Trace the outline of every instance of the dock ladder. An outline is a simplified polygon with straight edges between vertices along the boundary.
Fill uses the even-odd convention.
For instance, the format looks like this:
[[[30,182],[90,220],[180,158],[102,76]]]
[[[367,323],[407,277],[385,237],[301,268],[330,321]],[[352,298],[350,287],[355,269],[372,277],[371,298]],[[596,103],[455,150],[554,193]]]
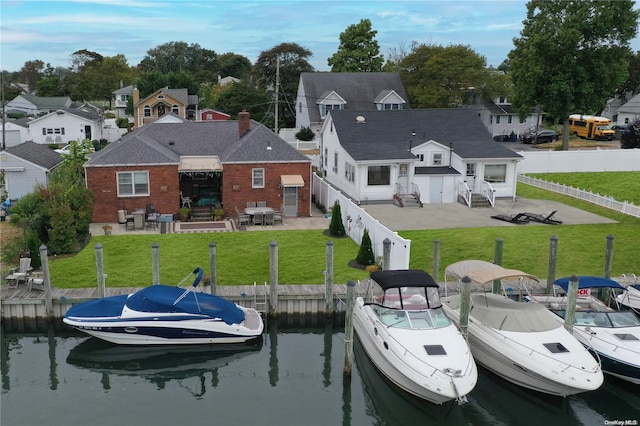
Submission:
[[[253,287],[253,305],[254,309],[265,316],[266,316],[268,307],[268,286],[266,282],[264,282],[263,291],[262,295],[258,294],[259,290],[258,286],[256,282],[254,282]]]

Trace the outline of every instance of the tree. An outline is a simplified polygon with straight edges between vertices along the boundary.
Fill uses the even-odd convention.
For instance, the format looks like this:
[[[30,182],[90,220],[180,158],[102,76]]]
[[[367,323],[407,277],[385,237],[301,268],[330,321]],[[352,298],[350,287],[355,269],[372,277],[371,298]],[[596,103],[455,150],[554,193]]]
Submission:
[[[367,228],[364,228],[360,247],[356,258],[356,262],[361,265],[371,265],[375,263],[375,258],[369,233]]]
[[[342,217],[340,204],[337,199],[334,203],[332,210],[332,215],[330,224],[329,229],[329,233],[334,236],[338,236],[341,237],[346,235],[345,229],[342,221]]]
[[[219,75],[222,77],[231,76],[239,79],[243,79],[250,73],[252,65],[250,60],[243,56],[229,52],[218,56]]]
[[[628,94],[635,94],[640,92],[640,50],[634,54],[630,53],[629,60],[628,73],[628,77],[620,87],[616,90],[616,94],[623,102],[628,100],[627,98]]]
[[[307,59],[312,56],[311,51],[295,43],[282,43],[270,49],[261,53],[252,69],[251,76],[259,88],[273,92],[276,85],[276,74],[279,63],[279,82],[278,103],[284,104],[283,113],[279,115],[285,127],[295,127],[295,100],[297,93],[299,77],[302,72],[311,72],[315,70]],[[273,123],[268,127],[273,127]]]
[[[332,55],[328,60],[332,72],[380,72],[385,58],[379,54],[379,45],[375,38],[377,31],[372,30],[372,25],[370,19],[361,19],[359,23],[351,25],[343,32],[340,35],[340,45],[337,52]]]
[[[520,36],[514,39],[514,49],[509,54],[509,68],[515,91],[512,103],[521,118],[527,116],[533,107],[539,106],[551,117],[556,120],[564,120],[564,131],[563,149],[568,150],[568,122],[565,118],[571,113],[594,113],[603,109],[606,101],[627,78],[628,66],[629,41],[636,36],[639,11],[634,11],[634,2],[629,0],[606,2],[596,0],[568,1],[531,0],[527,5],[527,13]]]
[[[176,41],[163,44],[147,51],[147,54],[140,63],[138,67],[143,72],[148,72],[155,71],[164,74],[170,73],[179,74],[184,72],[191,74],[198,84],[217,80],[218,72],[217,55],[215,51],[203,48],[198,43],[188,44],[185,42]]]
[[[413,108],[442,108],[459,106],[467,104],[476,88],[483,88],[488,78],[485,58],[474,51],[468,46],[458,45],[446,46],[421,44],[414,46],[413,50],[399,64],[401,75]]]
[[[252,119],[263,123],[267,121],[273,122],[273,116],[269,112],[272,105],[272,100],[269,94],[265,90],[259,89],[245,82],[225,86],[224,92],[220,93],[213,107],[220,111],[227,113],[236,119],[238,113],[245,109],[251,113]]]
[[[175,73],[171,72],[167,73],[163,73],[159,71],[151,71],[140,76],[135,84],[140,93],[140,99],[143,99],[159,89],[166,87],[173,89],[179,89],[186,88],[189,94],[197,94],[199,89],[198,84],[193,76],[187,72]]]
[[[19,78],[27,84],[29,91],[36,91],[38,81],[43,77],[45,68],[45,63],[40,60],[33,60],[25,62],[25,63],[19,72]]]

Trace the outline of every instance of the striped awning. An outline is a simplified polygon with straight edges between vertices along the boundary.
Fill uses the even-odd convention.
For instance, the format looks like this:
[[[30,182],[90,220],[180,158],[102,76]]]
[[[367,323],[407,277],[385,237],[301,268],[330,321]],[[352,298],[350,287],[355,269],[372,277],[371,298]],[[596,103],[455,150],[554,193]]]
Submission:
[[[303,187],[305,184],[303,179],[301,175],[281,175],[281,185],[284,187]]]
[[[217,171],[222,171],[223,168],[218,157],[216,156],[184,156],[181,157],[178,169],[180,173],[208,172]]]

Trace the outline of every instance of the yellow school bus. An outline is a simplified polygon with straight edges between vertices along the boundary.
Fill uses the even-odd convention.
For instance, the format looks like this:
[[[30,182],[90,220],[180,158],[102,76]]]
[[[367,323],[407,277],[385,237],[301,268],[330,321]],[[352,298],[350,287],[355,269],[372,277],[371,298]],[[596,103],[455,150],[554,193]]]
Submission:
[[[582,138],[597,140],[613,140],[615,132],[611,127],[611,122],[610,118],[588,115],[573,114],[569,116],[570,133]]]

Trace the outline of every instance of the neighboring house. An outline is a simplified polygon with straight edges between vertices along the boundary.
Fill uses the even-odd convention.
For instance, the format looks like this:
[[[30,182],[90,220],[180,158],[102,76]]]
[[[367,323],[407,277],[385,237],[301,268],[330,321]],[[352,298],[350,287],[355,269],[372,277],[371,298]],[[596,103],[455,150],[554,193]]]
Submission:
[[[2,146],[6,148],[18,145],[30,139],[29,130],[29,119],[25,118],[20,119],[7,119],[4,125],[4,130],[2,133],[4,139],[2,141]]]
[[[45,186],[48,184],[48,174],[63,161],[61,155],[45,146],[29,141],[28,141],[0,152],[0,168],[5,174],[6,189],[10,199],[15,200],[19,199],[31,192],[37,184],[41,184]]]
[[[242,111],[237,120],[190,122],[156,122],[148,124],[122,137],[120,141],[109,144],[106,148],[95,153],[85,165],[87,186],[95,195],[93,222],[115,222],[118,217],[118,210],[131,210],[151,204],[162,213],[176,214],[181,206],[181,194],[192,199],[192,209],[223,207],[227,216],[236,217],[235,209],[243,210],[248,202],[265,201],[269,207],[284,211],[286,216],[310,216],[310,199],[311,161],[288,144],[263,125],[250,119],[249,113]]]
[[[614,122],[618,124],[627,124],[631,123],[640,117],[640,94],[634,96],[625,103],[619,107],[615,116]]]
[[[33,94],[33,92],[29,90],[28,84],[24,83],[20,83],[14,82],[13,83],[9,83],[9,87],[20,91],[20,93],[29,94]]]
[[[198,112],[199,114],[199,121],[220,120],[227,120],[232,117],[228,114],[208,108],[204,108]]]
[[[320,133],[323,170],[326,180],[359,203],[388,202],[410,194],[423,203],[450,203],[462,200],[470,200],[472,194],[480,194],[488,200],[497,197],[514,198],[516,193],[516,164],[523,157],[501,144],[494,141],[475,111],[467,108],[385,111],[332,111],[325,121]]]
[[[104,121],[103,117],[95,114],[89,109],[63,108],[29,122],[29,129],[32,140],[37,143],[42,144],[53,144],[64,145],[73,140],[80,141],[87,139],[92,140],[101,140]]]
[[[160,89],[143,99],[139,98],[139,90],[134,87],[133,90],[134,122],[134,129],[153,122],[167,113],[172,113],[182,118],[191,120],[195,120],[198,106],[198,95],[189,95],[187,89],[168,89],[167,87]]]
[[[130,85],[111,92],[114,94],[114,102],[115,112],[116,118],[126,117],[130,116],[127,113],[127,108],[129,99],[132,98],[133,94],[134,86]]]
[[[221,86],[225,86],[229,84],[236,83],[240,83],[241,80],[237,78],[231,76],[227,76],[223,78],[222,79],[219,75],[218,77],[218,84]]]
[[[477,110],[479,115],[488,131],[494,136],[509,136],[513,133],[517,136],[543,122],[544,116],[544,112],[538,109],[534,109],[525,120],[520,120],[517,113],[506,98],[499,97],[491,101],[480,101],[468,107],[472,109]]]
[[[72,105],[72,100],[68,97],[40,97],[28,94],[22,94],[8,102],[5,108],[7,112],[21,112],[27,115],[37,115],[45,113],[49,113],[61,108],[70,108]]]
[[[327,114],[333,110],[364,111],[409,109],[408,98],[399,73],[391,72],[364,72],[344,73],[322,72],[302,72],[300,76],[296,104],[296,131],[308,126],[317,135]]]

